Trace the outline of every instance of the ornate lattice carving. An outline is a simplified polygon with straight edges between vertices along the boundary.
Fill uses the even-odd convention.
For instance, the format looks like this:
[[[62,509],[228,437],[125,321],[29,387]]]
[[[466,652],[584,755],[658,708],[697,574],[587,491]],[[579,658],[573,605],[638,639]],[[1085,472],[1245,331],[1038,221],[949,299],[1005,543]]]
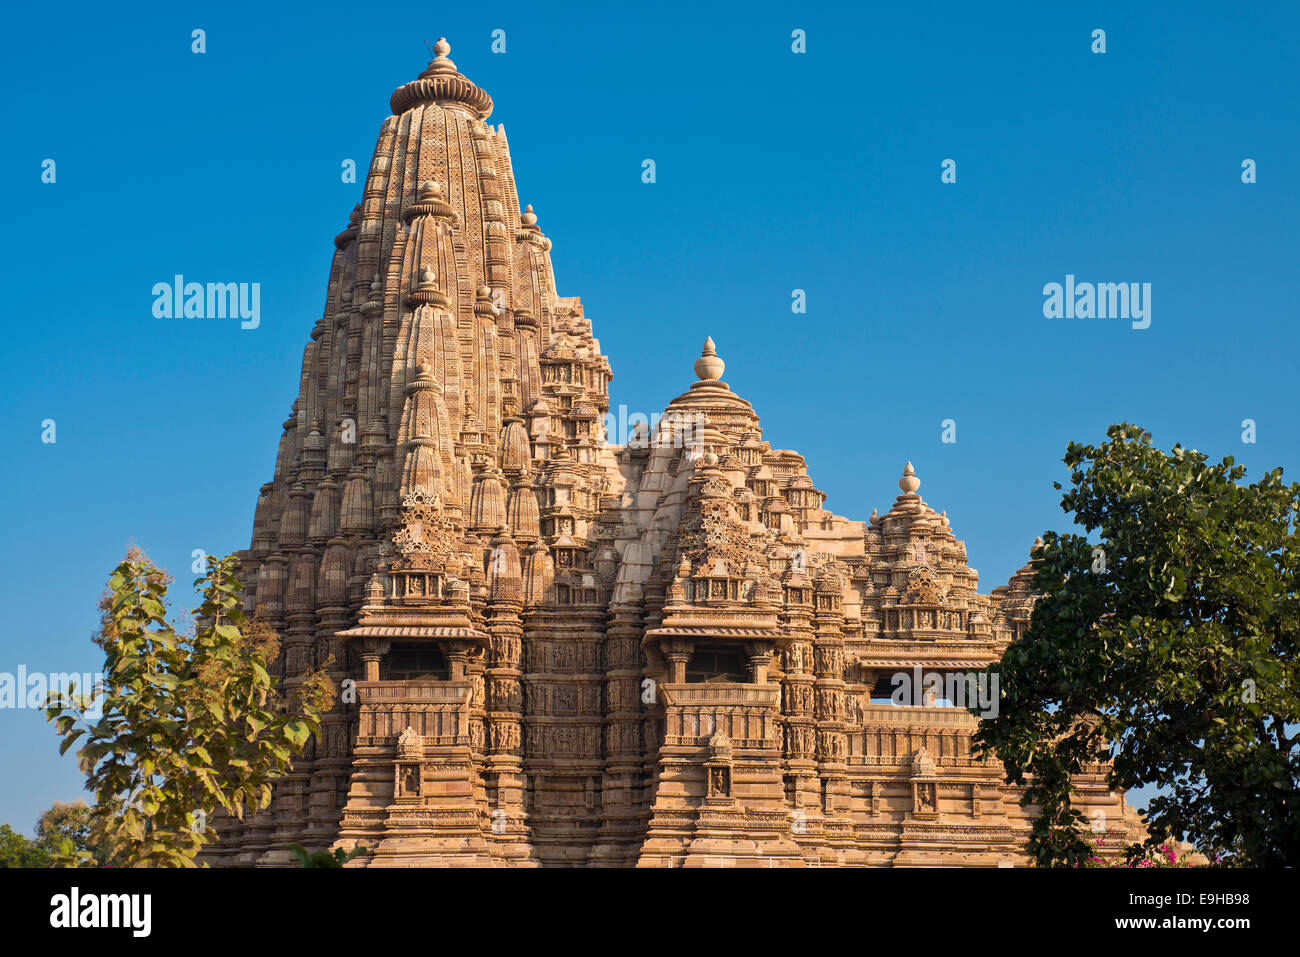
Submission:
[[[937,579],[929,566],[921,565],[910,571],[907,586],[902,599],[902,604],[930,605],[941,604],[947,596],[947,588]]]
[[[418,489],[403,496],[400,523],[391,535],[393,548],[399,556],[393,567],[397,570],[423,571],[443,568],[460,547],[459,538],[445,525],[440,497],[435,493]]]

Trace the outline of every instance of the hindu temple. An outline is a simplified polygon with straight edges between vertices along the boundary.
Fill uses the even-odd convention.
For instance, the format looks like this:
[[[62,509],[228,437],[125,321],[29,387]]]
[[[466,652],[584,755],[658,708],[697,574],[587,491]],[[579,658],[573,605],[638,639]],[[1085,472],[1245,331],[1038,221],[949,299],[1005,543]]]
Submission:
[[[327,668],[342,699],[262,813],[220,825],[221,841],[204,856],[214,865],[297,865],[290,848],[366,848],[349,866],[893,866],[1025,864],[1030,815],[996,763],[973,756],[970,738],[979,719],[950,694],[1024,632],[1033,603],[1032,564],[985,595],[946,514],[925,503],[913,465],[899,463],[898,495],[864,521],[832,514],[803,457],[766,437],[757,410],[725,382],[725,340],[682,343],[682,368],[662,414],[616,444],[607,420],[613,371],[578,297],[559,295],[543,224],[521,199],[504,128],[490,123],[493,99],[459,71],[442,39],[425,71],[393,92],[358,203],[335,240],[323,310],[311,329],[271,479],[259,489],[250,548],[240,553],[248,607],[283,636],[279,673],[290,692],[310,668]],[[1115,845],[1135,835],[1141,822],[1098,769],[1078,778],[1076,803]],[[939,677],[900,705],[898,675]]]

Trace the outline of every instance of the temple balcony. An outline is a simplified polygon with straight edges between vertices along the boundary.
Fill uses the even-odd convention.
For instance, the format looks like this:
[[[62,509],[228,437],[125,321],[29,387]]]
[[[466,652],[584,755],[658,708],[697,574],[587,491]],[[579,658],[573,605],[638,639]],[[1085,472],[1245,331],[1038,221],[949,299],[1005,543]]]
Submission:
[[[777,719],[781,689],[774,684],[746,684],[726,682],[660,685],[659,692],[665,711],[664,747],[702,747],[713,734],[720,732],[730,738],[735,748],[768,749],[781,747]]]
[[[449,681],[423,679],[399,681],[360,681],[356,686],[360,708],[357,746],[393,745],[396,737],[409,727],[426,739],[426,743],[436,746],[470,745],[469,706],[473,688],[469,681]]]
[[[986,763],[972,755],[970,739],[978,724],[978,719],[963,709],[947,707],[906,707],[872,704],[861,706],[860,725],[846,728],[849,766],[866,766],[879,765],[888,766],[909,765],[913,752],[925,748],[941,767],[980,767]],[[853,716],[856,725],[859,719],[856,712]]]

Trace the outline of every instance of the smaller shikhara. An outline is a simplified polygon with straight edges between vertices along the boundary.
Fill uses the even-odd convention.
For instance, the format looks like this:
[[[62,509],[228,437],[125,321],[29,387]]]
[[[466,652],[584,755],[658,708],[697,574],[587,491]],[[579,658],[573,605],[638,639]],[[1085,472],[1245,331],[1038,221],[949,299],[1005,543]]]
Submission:
[[[654,424],[617,437],[608,421],[610,369],[578,299],[556,295],[549,248],[531,206],[520,210],[504,129],[486,123],[493,101],[455,68],[441,39],[426,71],[393,94],[360,202],[335,244],[324,313],[314,326],[272,480],[260,489],[251,547],[240,555],[249,608],[285,636],[281,672],[290,689],[312,667],[329,663],[344,693],[305,756],[279,784],[271,808],[244,824],[224,823],[212,864],[295,864],[292,846],[367,848],[350,866],[471,865],[732,866],[982,864],[1023,861],[1029,816],[997,765],[971,756],[970,737],[978,719],[952,701],[955,677],[993,661],[1026,627],[1032,600],[1028,567],[986,597],[944,515],[924,504],[910,463],[890,511],[858,523],[827,512],[800,455],[765,442],[756,411],[721,380],[725,365],[708,339],[693,381]],[[1138,835],[1140,824],[1098,767],[1079,778],[1077,803],[1113,847]],[[893,704],[899,675],[916,696]]]

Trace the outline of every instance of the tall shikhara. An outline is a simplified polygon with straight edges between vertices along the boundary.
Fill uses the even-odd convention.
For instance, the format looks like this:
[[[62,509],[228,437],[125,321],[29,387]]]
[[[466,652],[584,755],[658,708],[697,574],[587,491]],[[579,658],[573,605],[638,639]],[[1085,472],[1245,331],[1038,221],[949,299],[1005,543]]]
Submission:
[[[928,697],[912,707],[887,703],[896,672],[958,673],[994,660],[1028,623],[1030,568],[985,597],[946,518],[923,503],[910,464],[891,510],[858,523],[827,512],[800,455],[765,443],[756,411],[720,380],[725,366],[708,340],[691,383],[654,427],[616,447],[604,435],[611,372],[578,299],[557,296],[546,239],[530,206],[521,214],[504,130],[487,124],[493,101],[457,70],[442,39],[426,71],[393,93],[360,202],[336,240],[325,308],[304,351],[300,387],[280,443],[273,480],[262,487],[243,569],[249,607],[283,635],[282,678],[290,689],[313,667],[327,668],[344,692],[308,751],[276,788],[271,807],[245,823],[223,822],[213,863],[290,863],[289,845],[367,847],[355,865],[609,865],[986,864],[1022,860],[1029,819],[997,766],[971,756],[972,716]],[[1103,823],[1112,847],[1140,826],[1097,768],[1079,778],[1078,804]]]

